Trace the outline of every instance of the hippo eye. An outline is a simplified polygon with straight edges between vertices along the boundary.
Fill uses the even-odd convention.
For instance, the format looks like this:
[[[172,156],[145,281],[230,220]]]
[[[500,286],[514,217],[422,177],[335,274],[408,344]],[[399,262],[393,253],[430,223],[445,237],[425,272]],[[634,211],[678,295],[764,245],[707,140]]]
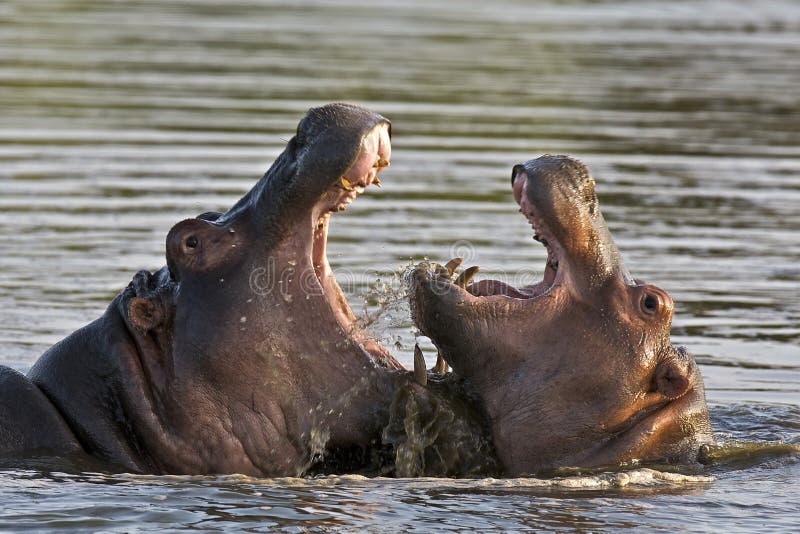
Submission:
[[[657,313],[659,309],[659,301],[658,297],[650,293],[646,293],[642,300],[642,308],[645,313],[649,315],[653,315]]]
[[[196,236],[192,235],[189,235],[185,240],[185,247],[188,249],[192,249],[196,248],[198,244],[198,240]]]

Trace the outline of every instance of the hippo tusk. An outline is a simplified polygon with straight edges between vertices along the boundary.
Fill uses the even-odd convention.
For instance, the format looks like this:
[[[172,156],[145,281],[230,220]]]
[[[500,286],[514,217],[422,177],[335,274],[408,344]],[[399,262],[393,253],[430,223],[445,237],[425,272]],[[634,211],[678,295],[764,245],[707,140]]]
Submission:
[[[442,356],[441,353],[437,353],[437,359],[435,364],[431,370],[435,373],[443,374],[449,372],[449,366]]]
[[[372,181],[372,184],[379,188],[383,187],[382,186],[382,184],[377,176],[375,176]]]
[[[418,344],[415,344],[414,353],[414,379],[420,386],[427,386],[427,375],[426,366],[423,354]]]

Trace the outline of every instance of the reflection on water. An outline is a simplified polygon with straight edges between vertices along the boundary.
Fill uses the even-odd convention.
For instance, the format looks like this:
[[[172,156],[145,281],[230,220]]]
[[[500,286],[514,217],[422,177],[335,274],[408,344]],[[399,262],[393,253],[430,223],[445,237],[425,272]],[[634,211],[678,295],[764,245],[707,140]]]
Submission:
[[[381,191],[364,196],[333,223],[330,256],[356,310],[378,311],[392,291],[379,288],[411,259],[461,256],[482,266],[482,274],[521,283],[540,277],[545,256],[511,202],[508,177],[512,164],[548,152],[576,154],[594,170],[604,214],[632,272],[669,290],[677,304],[673,338],[697,355],[707,384],[713,422],[724,442],[800,441],[800,239],[800,67],[800,6],[790,0],[758,2],[699,0],[677,3],[403,1],[277,3],[239,0],[222,4],[201,0],[128,2],[84,0],[8,1],[0,4],[0,310],[0,361],[24,370],[49,346],[98,315],[136,271],[162,266],[165,233],[177,221],[204,211],[225,209],[249,187],[275,157],[307,107],[339,99],[363,103],[393,119],[394,157]],[[388,480],[290,485],[235,480],[122,479],[9,471],[0,478],[3,527],[122,529],[141,523],[199,527],[416,528],[609,529],[636,526],[702,528],[747,529],[796,525],[797,456],[780,455],[712,471],[715,481],[640,490],[596,488],[577,493],[537,488],[467,488],[457,483],[428,487]],[[403,362],[410,363],[414,337],[405,306],[392,301],[370,327]]]

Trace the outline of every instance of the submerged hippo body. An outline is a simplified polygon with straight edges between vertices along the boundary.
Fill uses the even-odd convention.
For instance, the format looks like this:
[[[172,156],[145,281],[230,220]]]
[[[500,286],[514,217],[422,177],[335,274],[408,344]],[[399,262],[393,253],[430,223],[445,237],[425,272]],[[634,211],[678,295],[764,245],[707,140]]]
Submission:
[[[420,330],[431,338],[454,371],[474,385],[488,414],[494,446],[505,474],[522,474],[566,466],[599,467],[650,461],[695,461],[700,444],[711,441],[702,380],[693,358],[682,348],[674,348],[668,339],[674,303],[665,291],[633,279],[628,273],[600,213],[593,180],[584,164],[565,156],[545,156],[514,167],[512,178],[515,199],[548,253],[543,282],[519,289],[498,281],[482,280],[463,288],[423,263],[410,274],[412,316]]]
[[[58,454],[82,451],[126,471],[155,473],[241,473],[257,475],[293,475],[305,472],[325,451],[367,447],[380,435],[391,395],[392,369],[402,368],[383,348],[355,327],[354,317],[332,275],[325,252],[329,219],[373,183],[390,158],[390,128],[387,119],[356,106],[334,104],[310,110],[283,152],[252,190],[225,214],[208,214],[176,224],[166,237],[166,267],[154,273],[140,271],[100,318],[46,351],[25,377],[5,367],[0,373],[0,456],[26,457],[36,452]]]

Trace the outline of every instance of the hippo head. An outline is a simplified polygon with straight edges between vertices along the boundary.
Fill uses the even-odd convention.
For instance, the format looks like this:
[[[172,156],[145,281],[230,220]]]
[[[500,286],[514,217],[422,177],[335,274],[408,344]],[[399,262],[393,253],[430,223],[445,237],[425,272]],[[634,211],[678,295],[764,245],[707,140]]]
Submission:
[[[129,287],[122,306],[131,330],[137,333],[137,344],[144,373],[133,369],[129,374],[145,383],[131,413],[161,415],[142,422],[144,440],[169,441],[163,435],[202,436],[190,447],[163,461],[162,471],[273,473],[299,472],[316,449],[336,441],[358,441],[371,431],[374,396],[380,395],[380,381],[371,378],[379,366],[400,367],[384,349],[356,328],[354,316],[332,274],[325,252],[330,215],[343,209],[371,184],[380,185],[377,175],[391,160],[389,121],[362,108],[345,104],[333,104],[309,110],[280,156],[253,189],[224,214],[210,213],[180,222],[171,229],[166,240],[167,267],[154,274],[140,273]]]
[[[509,474],[519,474],[567,466],[598,467],[646,461],[694,461],[700,444],[711,439],[703,384],[697,365],[684,348],[671,346],[669,336],[674,302],[661,288],[632,279],[624,266],[599,210],[594,181],[584,165],[569,157],[548,155],[515,166],[511,172],[514,197],[534,231],[534,238],[548,249],[543,281],[518,289],[498,281],[482,280],[463,288],[425,263],[410,273],[412,315],[419,329],[432,340],[455,372],[473,383],[485,404],[498,456]]]

